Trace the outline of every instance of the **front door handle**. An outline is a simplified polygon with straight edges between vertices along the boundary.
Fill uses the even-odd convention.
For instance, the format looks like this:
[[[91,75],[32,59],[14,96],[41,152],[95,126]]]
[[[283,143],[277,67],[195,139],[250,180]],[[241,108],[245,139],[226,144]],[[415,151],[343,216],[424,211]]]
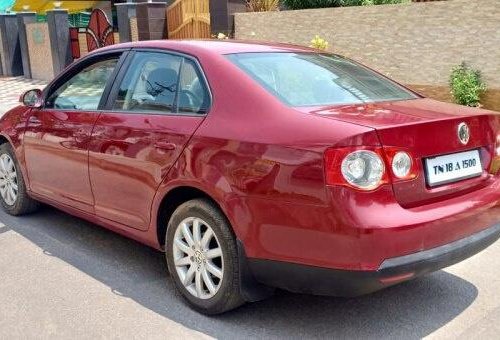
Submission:
[[[176,146],[174,143],[163,141],[158,141],[154,143],[154,146],[159,149],[166,150],[175,150]]]

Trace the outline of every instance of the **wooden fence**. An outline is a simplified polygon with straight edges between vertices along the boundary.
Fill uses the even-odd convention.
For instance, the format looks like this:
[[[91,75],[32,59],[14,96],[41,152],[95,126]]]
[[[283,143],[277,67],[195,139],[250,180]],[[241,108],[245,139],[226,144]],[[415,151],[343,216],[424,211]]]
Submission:
[[[167,8],[167,35],[169,39],[191,39],[210,38],[210,23],[209,0],[177,0]]]

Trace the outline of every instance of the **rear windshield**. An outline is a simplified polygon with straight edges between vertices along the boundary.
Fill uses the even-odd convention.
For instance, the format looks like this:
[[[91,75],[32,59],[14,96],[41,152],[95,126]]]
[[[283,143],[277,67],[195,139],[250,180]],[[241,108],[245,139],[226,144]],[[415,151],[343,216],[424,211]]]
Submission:
[[[415,99],[416,95],[395,83],[360,65],[342,57],[328,54],[310,53],[243,53],[226,55],[229,59],[287,105],[294,106],[314,106],[363,103]]]

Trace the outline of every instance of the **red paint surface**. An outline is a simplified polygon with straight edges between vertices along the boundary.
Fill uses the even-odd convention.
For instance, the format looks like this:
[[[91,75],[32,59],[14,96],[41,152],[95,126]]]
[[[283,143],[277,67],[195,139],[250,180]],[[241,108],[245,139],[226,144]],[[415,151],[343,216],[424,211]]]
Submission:
[[[298,109],[286,107],[226,59],[223,54],[241,52],[276,51],[305,51],[309,49],[278,45],[262,45],[222,42],[187,42],[161,41],[121,45],[117,47],[148,47],[176,51],[195,56],[205,72],[213,97],[213,105],[206,117],[173,116],[106,112],[82,113],[15,108],[0,120],[2,135],[14,146],[26,180],[34,197],[159,249],[157,234],[158,211],[163,198],[173,189],[186,186],[202,190],[216,201],[227,216],[249,257],[279,260],[324,267],[357,270],[375,270],[386,259],[443,245],[484,229],[499,221],[500,179],[488,173],[500,121],[492,112],[441,103],[428,99],[350,106],[304,108]],[[348,187],[325,184],[324,154],[327,149],[354,146],[399,148],[410,151],[416,163],[417,175],[415,179],[388,183],[371,192],[361,192]],[[480,148],[485,171],[480,177],[430,189],[425,185],[422,158],[468,150]],[[467,122],[471,130],[471,140],[467,146],[460,145],[455,132],[459,122]],[[30,120],[30,116],[38,117],[40,123]]]
[[[152,115],[121,113],[107,113],[99,116],[92,133],[92,140],[89,147],[89,169],[95,205],[95,213],[100,216],[140,230],[147,230],[149,226],[151,217],[151,205],[158,187],[162,182],[169,170],[182,152],[186,143],[203,119],[202,117],[195,117]],[[173,149],[168,147],[168,143],[172,144]]]

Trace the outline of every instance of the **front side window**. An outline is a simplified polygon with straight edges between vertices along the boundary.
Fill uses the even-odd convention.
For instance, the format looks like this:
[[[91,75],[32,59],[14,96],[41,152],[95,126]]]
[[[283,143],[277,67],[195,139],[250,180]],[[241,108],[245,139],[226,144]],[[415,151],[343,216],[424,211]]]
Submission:
[[[360,65],[342,57],[334,55],[314,53],[287,53],[247,53],[233,54],[226,56],[236,65],[243,70],[274,95],[288,105],[293,106],[315,106],[364,103],[399,100],[405,100],[417,98],[414,94],[395,83]]]
[[[195,62],[181,56],[157,52],[136,52],[120,85],[112,109],[120,111],[159,113],[205,113],[209,104],[209,95],[205,83]]]
[[[100,61],[88,66],[76,74],[50,94],[46,102],[46,108],[64,109],[71,110],[97,110],[107,82],[117,64],[118,58]]]

